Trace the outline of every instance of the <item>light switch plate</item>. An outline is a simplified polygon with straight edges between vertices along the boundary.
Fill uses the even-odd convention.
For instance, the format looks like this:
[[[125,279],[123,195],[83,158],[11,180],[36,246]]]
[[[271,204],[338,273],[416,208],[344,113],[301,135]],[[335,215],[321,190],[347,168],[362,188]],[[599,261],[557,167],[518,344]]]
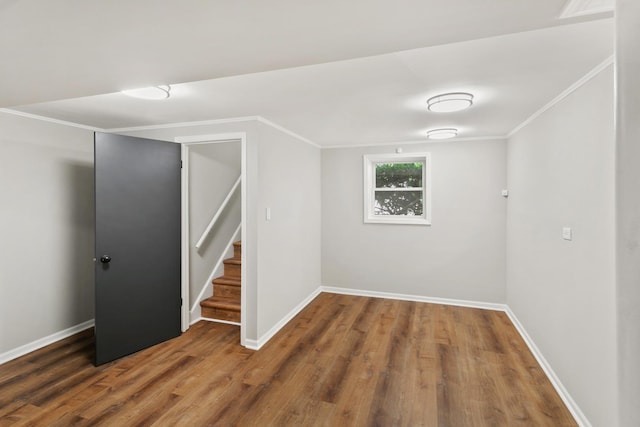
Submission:
[[[570,227],[563,227],[562,232],[562,237],[564,240],[568,240],[571,241],[572,239],[572,231]]]

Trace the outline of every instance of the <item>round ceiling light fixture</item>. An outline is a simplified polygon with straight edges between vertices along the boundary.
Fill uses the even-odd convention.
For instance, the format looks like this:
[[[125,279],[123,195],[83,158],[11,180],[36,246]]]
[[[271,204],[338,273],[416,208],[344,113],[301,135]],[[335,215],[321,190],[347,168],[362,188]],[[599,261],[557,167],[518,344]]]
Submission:
[[[435,96],[427,100],[428,108],[429,111],[438,112],[453,112],[465,109],[472,105],[474,96],[471,93],[458,92],[454,93],[448,93]]]
[[[127,90],[123,90],[122,93],[129,96],[141,99],[154,100],[159,100],[166,99],[170,97],[170,93],[171,87],[168,85],[161,85],[159,86],[154,86],[142,88]]]
[[[435,129],[427,131],[427,138],[434,140],[440,140],[453,138],[457,136],[458,130],[454,128],[443,128],[439,129]]]

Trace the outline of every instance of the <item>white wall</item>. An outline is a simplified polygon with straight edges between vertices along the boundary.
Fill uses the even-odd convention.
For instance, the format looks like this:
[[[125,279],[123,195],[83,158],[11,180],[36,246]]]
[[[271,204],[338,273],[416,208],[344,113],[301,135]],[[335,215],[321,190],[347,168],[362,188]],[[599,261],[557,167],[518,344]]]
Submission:
[[[363,154],[393,153],[396,146],[358,148],[326,149],[322,151],[322,285],[370,291],[378,291],[432,297],[500,303],[505,302],[505,226],[506,202],[500,192],[506,185],[506,142],[502,140],[487,141],[445,142],[402,146],[405,152],[430,152],[432,167],[432,225],[363,224]]]
[[[320,149],[304,143],[260,122],[259,127],[258,172],[258,297],[258,337],[262,337],[285,316],[321,285],[321,160]],[[266,219],[266,207],[271,209],[271,220]]]
[[[93,134],[89,131],[40,121],[0,112],[0,205],[0,354],[77,325],[93,318],[94,296],[94,280],[93,269],[94,243]]]
[[[616,4],[616,68],[617,72],[616,79],[617,93],[616,112],[617,150],[616,154],[617,170],[617,198],[616,202],[617,216],[617,242],[616,246],[617,264],[618,327],[620,422],[621,426],[640,426],[640,232],[640,79],[640,3],[636,0],[618,0]]]
[[[507,207],[507,302],[571,395],[594,426],[616,426],[616,353],[614,255],[614,142],[613,119],[613,81],[612,66],[608,68],[518,132],[509,140],[507,161],[509,196]],[[573,241],[562,240],[562,227],[572,227]]]
[[[189,307],[193,305],[205,285],[208,287],[205,297],[212,296],[212,286],[208,280],[217,261],[225,252],[227,245],[241,221],[241,192],[239,187],[234,193],[201,247],[196,250],[195,245],[240,175],[241,169],[241,150],[240,141],[219,143],[190,145],[189,150],[189,209],[190,259],[189,274],[190,282]],[[217,275],[222,275],[223,269],[221,265]]]

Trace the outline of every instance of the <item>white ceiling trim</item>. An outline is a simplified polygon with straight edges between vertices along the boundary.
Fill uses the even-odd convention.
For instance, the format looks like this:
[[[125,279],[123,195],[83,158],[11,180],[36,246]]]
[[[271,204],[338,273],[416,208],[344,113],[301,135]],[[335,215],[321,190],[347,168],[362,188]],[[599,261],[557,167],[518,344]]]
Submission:
[[[324,148],[319,145],[308,139],[288,129],[258,115],[257,120],[264,124],[268,125],[301,141],[320,149]]]
[[[121,132],[131,132],[149,130],[165,129],[196,126],[201,126],[221,124],[240,122],[255,121],[259,121],[259,116],[246,116],[242,117],[206,120],[200,121],[184,122],[153,125],[137,126],[133,127],[113,128],[106,129],[106,132],[114,133]]]
[[[97,132],[106,132],[106,130],[104,129],[62,120],[47,117],[5,108],[0,108],[0,112],[37,120],[57,124],[87,130]]]
[[[614,60],[614,56],[611,56],[597,66],[588,73],[573,84],[548,103],[534,113],[508,133],[506,137],[509,138],[536,119],[537,118],[577,90],[599,74],[613,64]]]
[[[183,136],[177,136],[174,138],[174,142],[184,144],[195,145],[199,144],[224,143],[238,141],[247,133],[244,132],[230,132],[232,133],[214,134],[197,135]]]
[[[97,132],[105,132],[110,133],[177,128],[181,127],[198,126],[254,121],[258,121],[293,137],[300,141],[320,149],[341,149],[398,145],[409,145],[429,143],[437,143],[426,139],[422,140],[394,141],[377,143],[321,146],[307,138],[296,133],[261,116],[250,116],[220,119],[143,126],[105,129],[33,114],[5,108],[0,108],[0,112],[37,120]],[[614,56],[611,56],[604,61],[522,122],[506,135],[480,137],[456,138],[446,142],[482,141],[507,139],[511,137],[538,117],[574,92],[595,77],[614,63]]]
[[[414,140],[398,141],[363,144],[339,145],[323,146],[322,149],[348,149],[352,148],[375,147],[424,144],[436,144],[438,143],[449,144],[457,142],[482,141],[489,141],[504,140],[508,137],[504,135],[499,136],[465,137],[458,137],[446,140],[430,140],[425,138],[424,140]]]
[[[106,130],[106,132],[114,133],[121,132],[131,132],[147,130],[151,130],[175,128],[195,126],[201,126],[243,122],[254,121],[258,121],[293,137],[300,141],[318,148],[322,148],[319,145],[308,139],[296,133],[261,116],[245,116],[243,117],[221,119],[216,119],[201,121],[186,122],[156,125],[120,128],[111,128]]]
[[[77,123],[19,111],[6,108],[0,108],[0,112],[51,123],[92,131],[97,132],[112,133],[164,129],[194,126],[200,126],[242,122],[257,121],[269,126],[317,148],[322,148],[321,146],[306,138],[286,128],[260,116],[249,116],[232,118],[176,123],[157,125],[117,128],[111,128],[107,129],[85,125]]]

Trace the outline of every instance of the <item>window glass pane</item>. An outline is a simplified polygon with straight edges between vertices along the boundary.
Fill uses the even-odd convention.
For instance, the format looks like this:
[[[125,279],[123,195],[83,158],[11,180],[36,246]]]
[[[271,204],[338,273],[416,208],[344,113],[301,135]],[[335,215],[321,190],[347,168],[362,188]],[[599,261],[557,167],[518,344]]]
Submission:
[[[421,216],[423,213],[423,195],[422,191],[375,191],[374,215],[386,215],[409,216]]]
[[[397,188],[422,187],[422,174],[423,162],[404,162],[402,163],[376,163],[375,168],[376,180],[375,184],[376,188]]]

